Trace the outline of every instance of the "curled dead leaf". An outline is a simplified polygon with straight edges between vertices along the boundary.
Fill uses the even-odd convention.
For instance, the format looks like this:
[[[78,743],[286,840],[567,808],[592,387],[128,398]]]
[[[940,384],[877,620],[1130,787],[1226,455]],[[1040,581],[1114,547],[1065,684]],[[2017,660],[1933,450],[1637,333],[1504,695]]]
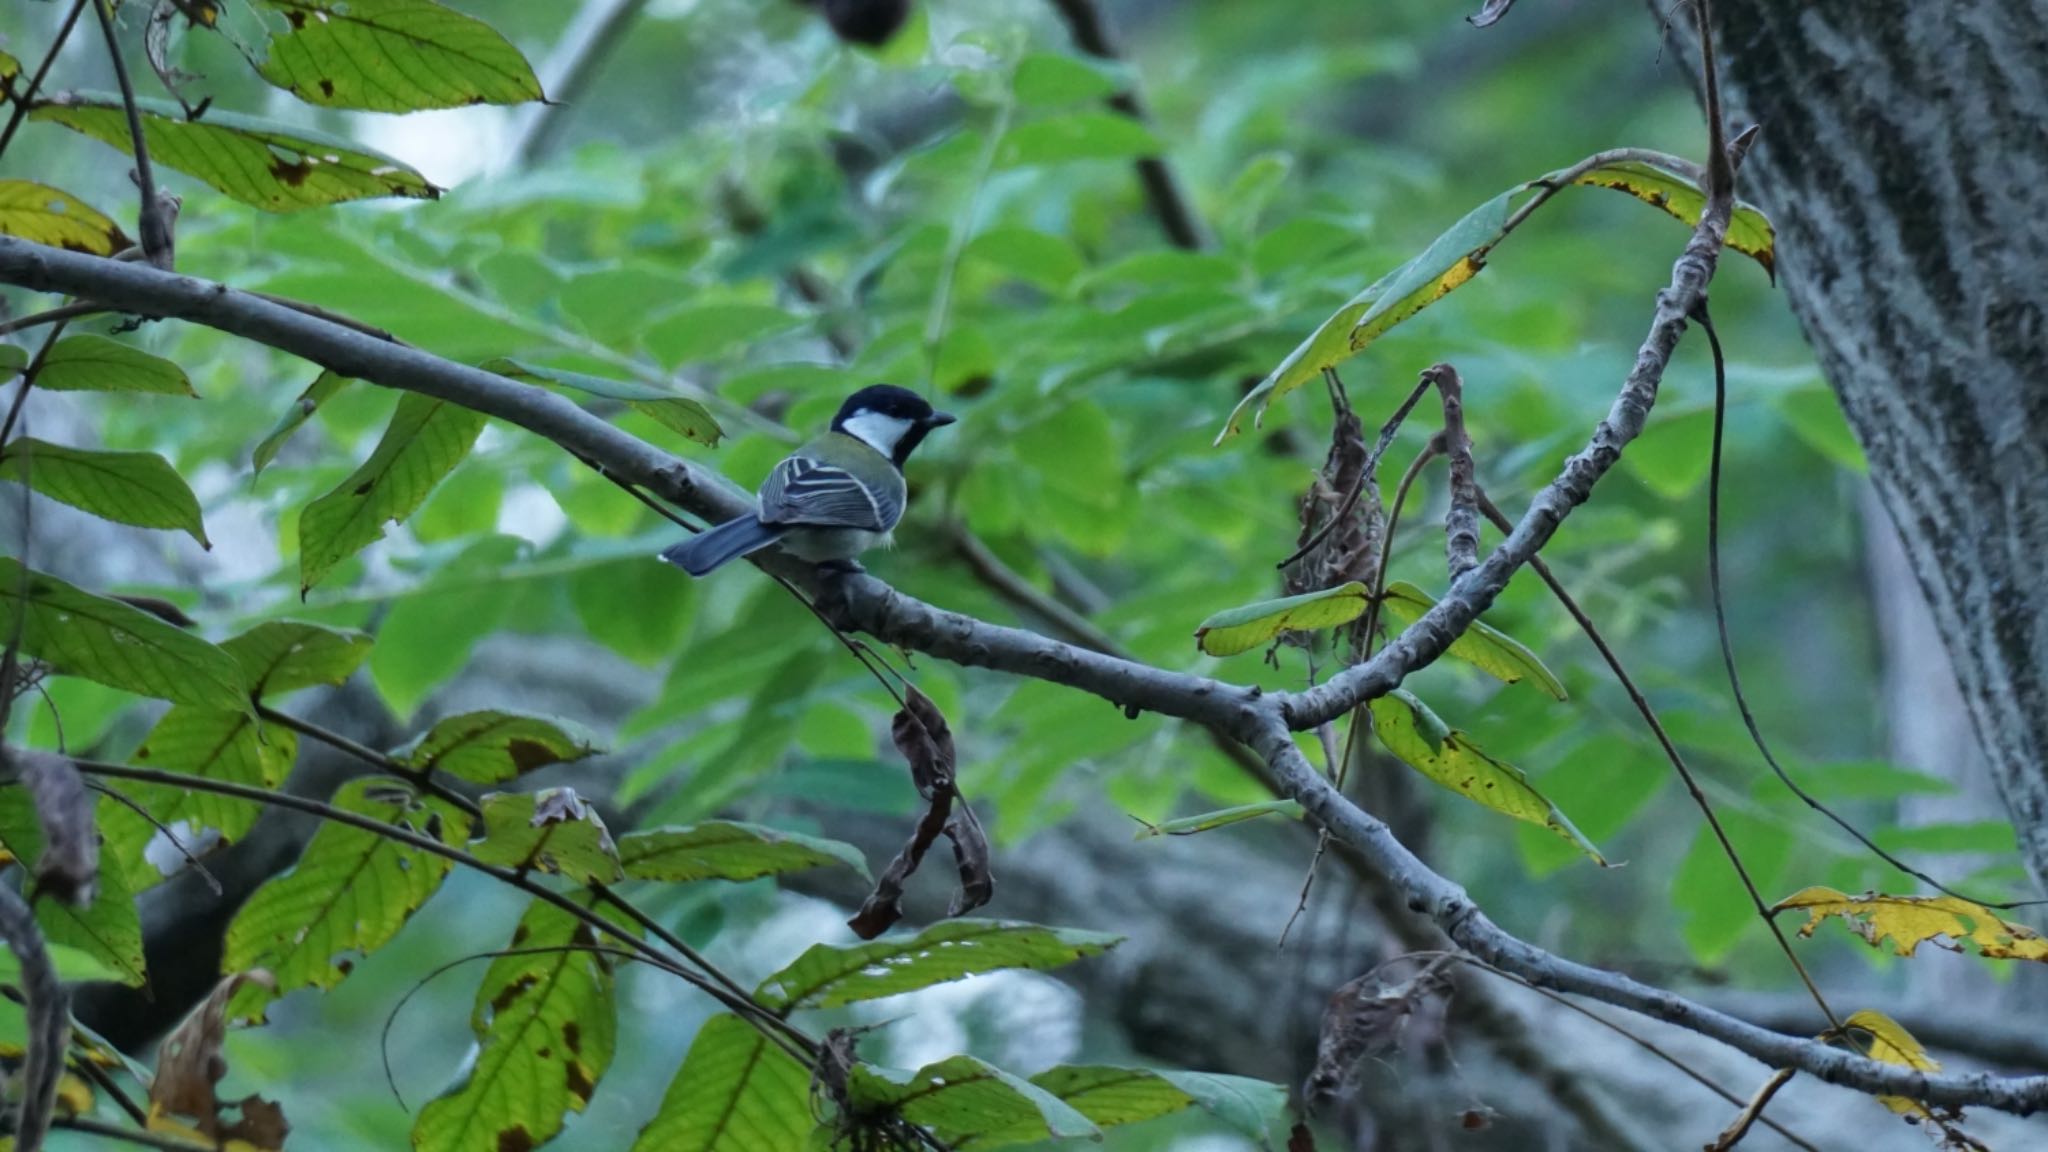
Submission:
[[[225,977],[204,1002],[162,1043],[149,1093],[150,1124],[153,1129],[172,1131],[185,1127],[178,1117],[189,1117],[200,1134],[217,1143],[240,1141],[265,1152],[281,1149],[290,1128],[279,1106],[254,1095],[237,1102],[221,1102],[215,1088],[228,1069],[222,1050],[226,1035],[226,1013],[230,1001],[242,984],[253,983],[274,990],[276,982],[269,972],[260,969]],[[235,1110],[240,1116],[230,1122],[224,1113]]]

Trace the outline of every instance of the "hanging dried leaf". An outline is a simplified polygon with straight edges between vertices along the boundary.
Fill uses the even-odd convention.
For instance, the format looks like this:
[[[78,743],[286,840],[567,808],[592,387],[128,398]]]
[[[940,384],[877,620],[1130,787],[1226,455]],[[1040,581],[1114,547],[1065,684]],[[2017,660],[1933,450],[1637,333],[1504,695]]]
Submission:
[[[275,989],[275,981],[261,969],[230,975],[219,983],[209,997],[161,1044],[156,1075],[150,1084],[149,1099],[152,1129],[162,1120],[179,1127],[173,1117],[190,1117],[202,1135],[215,1142],[242,1141],[266,1152],[282,1148],[289,1127],[279,1106],[252,1095],[238,1102],[221,1102],[215,1088],[228,1069],[222,1051],[226,1033],[226,1011],[230,1000],[244,983]],[[239,1109],[240,1117],[230,1122],[222,1115],[228,1108]]]
[[[1505,17],[1516,0],[1487,0],[1480,12],[1467,17],[1468,23],[1478,28],[1489,27]]]
[[[77,906],[90,905],[94,899],[99,863],[99,836],[94,820],[94,802],[74,764],[64,757],[25,749],[9,749],[4,756],[12,762],[33,800],[42,835],[42,853],[35,863],[36,890]]]
[[[1339,1094],[1363,1059],[1392,1050],[1402,1039],[1410,1022],[1425,1008],[1441,1007],[1450,990],[1449,955],[1438,953],[1424,961],[1420,955],[1401,956],[1380,965],[1340,987],[1332,996],[1323,1016],[1316,1062],[1303,1086],[1302,1098],[1310,1108]]]

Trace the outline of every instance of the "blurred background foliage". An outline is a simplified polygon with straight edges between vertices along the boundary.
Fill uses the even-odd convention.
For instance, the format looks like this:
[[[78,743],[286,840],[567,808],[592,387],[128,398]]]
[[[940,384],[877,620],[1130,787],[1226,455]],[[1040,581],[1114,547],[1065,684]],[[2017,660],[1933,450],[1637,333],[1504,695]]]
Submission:
[[[1532,5],[1483,35],[1436,1],[1252,3],[1148,0],[1112,5],[1133,54],[1123,65],[1078,58],[1049,5],[933,0],[886,49],[845,48],[807,7],[763,0],[653,0],[591,81],[560,109],[470,109],[397,118],[309,110],[262,86],[216,37],[187,36],[181,61],[220,107],[292,118],[391,152],[451,189],[441,200],[264,216],[181,178],[180,269],[321,304],[470,363],[501,355],[709,396],[729,438],[706,449],[633,412],[621,424],[750,488],[853,387],[882,380],[933,390],[965,418],[920,453],[900,545],[870,567],[909,592],[963,613],[1036,626],[975,577],[954,542],[962,530],[1148,662],[1275,686],[1304,682],[1302,656],[1202,658],[1189,635],[1211,611],[1273,595],[1297,530],[1295,501],[1328,443],[1320,388],[1295,393],[1254,434],[1210,445],[1235,401],[1337,305],[1489,196],[1598,149],[1633,144],[1697,157],[1704,139],[1684,64],[1660,52],[1656,25],[1633,5]],[[192,326],[150,323],[132,338],[187,367],[204,402],[130,396],[73,405],[104,445],[164,452],[202,495],[214,551],[172,533],[129,534],[138,589],[177,599],[215,635],[283,614],[376,632],[368,678],[396,718],[415,724],[452,709],[445,684],[521,645],[596,668],[610,698],[572,717],[609,737],[614,804],[642,823],[725,814],[830,832],[836,810],[908,814],[914,801],[899,765],[877,753],[893,704],[791,597],[752,570],[697,584],[650,559],[676,530],[552,447],[496,424],[418,516],[299,599],[294,518],[368,454],[395,398],[362,383],[339,391],[258,476],[249,457],[318,370]],[[1430,790],[1428,855],[1510,930],[1595,963],[1783,988],[1791,978],[1633,713],[1570,621],[1525,574],[1487,618],[1540,651],[1573,692],[1566,704],[1444,664],[1410,686],[1538,783],[1622,869],[1593,869],[1557,839]],[[1891,828],[1897,798],[1949,785],[1881,761],[1874,612],[1863,572],[1859,454],[1782,300],[1758,266],[1736,258],[1715,283],[1715,311],[1732,353],[1726,542],[1733,626],[1760,716],[1814,789],[1901,846],[2012,857],[2004,825]],[[1562,196],[1498,249],[1484,274],[1347,365],[1342,376],[1370,427],[1433,361],[1460,367],[1484,484],[1511,513],[1583,440],[1623,378],[1684,229],[1627,198],[1584,189]],[[1768,898],[1813,883],[1859,892],[1890,879],[1765,775],[1726,700],[1704,588],[1704,503],[1711,383],[1703,345],[1687,344],[1668,378],[1649,432],[1546,554],[1621,650],[1702,772]],[[962,734],[963,784],[1003,848],[1086,808],[1151,820],[1263,798],[1258,787],[1195,732],[1042,683],[979,675],[922,659],[914,675]],[[237,1080],[281,1082],[307,1146],[399,1145],[407,1125],[377,1075],[377,1028],[402,990],[435,964],[502,940],[518,902],[461,876],[460,887],[332,995],[296,995],[231,1048]],[[1027,1065],[1115,1046],[1100,1029],[1020,1023],[1060,1015],[1058,986],[1029,982],[999,1005],[936,994],[887,1044],[903,1064],[965,1044]],[[570,1137],[579,1147],[624,1146],[704,1010],[671,986],[633,975],[622,1060]],[[663,912],[757,975],[837,925],[755,885],[683,897]],[[459,1028],[479,964],[437,980],[393,1029],[404,1096],[414,1106],[463,1055]],[[113,210],[130,200],[123,164],[103,145],[31,123],[8,165]],[[71,747],[119,758],[145,730],[114,692],[66,680],[50,685]],[[1160,150],[1175,164],[1214,240],[1199,254],[1171,248],[1146,210],[1130,161]],[[1441,472],[1424,481],[1405,521],[1392,575],[1441,591]],[[574,5],[461,2],[543,62],[576,14]],[[57,6],[19,3],[0,13],[9,48],[27,59],[47,41]],[[56,76],[107,89],[98,45],[80,36]],[[1154,116],[1142,127],[1102,109],[1105,94],[1138,83]],[[1869,951],[1831,943],[1811,949],[1838,973],[1871,964]],[[1423,421],[1391,452],[1387,485],[1427,436]],[[534,116],[553,116],[545,149],[524,147]],[[1293,893],[1271,894],[1276,936]],[[21,721],[48,738],[47,708]]]

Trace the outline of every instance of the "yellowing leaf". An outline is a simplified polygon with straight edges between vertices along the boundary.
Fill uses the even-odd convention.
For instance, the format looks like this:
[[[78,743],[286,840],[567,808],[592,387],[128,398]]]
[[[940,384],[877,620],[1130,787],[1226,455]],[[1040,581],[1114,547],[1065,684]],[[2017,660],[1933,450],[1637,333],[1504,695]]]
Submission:
[[[210,550],[197,498],[169,462],[155,453],[84,450],[21,436],[0,449],[0,478],[25,484],[40,494],[112,522],[150,529],[181,530]]]
[[[1672,169],[1641,160],[1622,160],[1597,167],[1579,176],[1574,183],[1620,191],[1661,210],[1689,226],[1697,225],[1705,205],[1705,193],[1694,181]],[[1774,227],[1760,209],[1739,200],[1729,221],[1726,245],[1752,258],[1775,280]]]
[[[1416,697],[1398,689],[1369,703],[1376,734],[1388,751],[1436,782],[1484,806],[1530,824],[1546,827],[1572,844],[1601,866],[1608,866],[1603,856],[1546,797],[1536,790],[1521,770],[1486,754],[1464,733],[1451,729]]]
[[[176,105],[139,98],[146,144],[153,161],[195,177],[236,200],[270,212],[292,212],[371,197],[437,198],[441,191],[408,165],[340,138],[219,110],[210,110],[203,120],[187,120]],[[78,92],[35,108],[29,118],[59,124],[125,151],[131,146],[126,112],[119,96]]]
[[[299,525],[302,592],[308,590],[341,561],[383,536],[385,523],[401,522],[417,510],[434,488],[466,456],[486,422],[484,416],[459,406],[417,393],[405,393],[372,456],[335,489],[317,499],[302,512]]]
[[[1860,1010],[1848,1017],[1843,1026],[1848,1040],[1869,1059],[1928,1072],[1938,1072],[1941,1066],[1907,1030],[1884,1014],[1871,1010]],[[1902,1114],[1927,1114],[1926,1107],[1911,1099],[1897,1096],[1879,1096],[1880,1102],[1895,1112]]]
[[[616,846],[600,816],[570,788],[564,787],[533,793],[493,793],[482,800],[484,835],[470,844],[470,854],[485,862],[531,871],[562,875],[581,883],[611,882],[624,878]]]
[[[1569,698],[1564,686],[1530,649],[1481,621],[1474,621],[1448,649],[1448,654],[1469,663],[1499,680],[1512,684],[1528,679],[1560,702]],[[1436,601],[1410,582],[1398,581],[1387,585],[1384,606],[1388,613],[1399,618],[1404,623],[1412,623],[1436,605]]]
[[[386,112],[403,112],[481,104],[514,104],[543,99],[540,83],[519,51],[488,24],[428,0],[260,0],[263,7],[282,13],[290,27],[271,41],[269,57],[259,69],[265,79],[314,105]]]
[[[1777,903],[1771,911],[1804,910],[1809,920],[1798,929],[1801,937],[1810,937],[1824,919],[1837,916],[1872,947],[1883,947],[1888,940],[1894,954],[1910,957],[1921,943],[1933,942],[1940,947],[1958,949],[1967,942],[1986,958],[2048,961],[2048,940],[2029,928],[2003,920],[1984,906],[1954,896],[1914,897],[1871,893],[1853,897],[1827,887],[1808,887]]]
[[[1353,581],[1334,588],[1308,594],[1265,601],[1217,613],[1204,621],[1194,634],[1199,649],[1212,656],[1227,656],[1249,651],[1271,641],[1286,631],[1303,631],[1335,627],[1356,619],[1365,612],[1370,597],[1364,583]]]
[[[69,193],[35,182],[23,180],[0,180],[0,232],[38,243],[107,257],[133,244],[114,221]]]
[[[993,1145],[1084,1137],[1100,1142],[1100,1132],[1085,1115],[1044,1088],[969,1056],[955,1056],[913,1071],[856,1064],[849,1079],[849,1095],[855,1109],[890,1109],[915,1124],[931,1128],[947,1144]]]
[[[1235,407],[1216,443],[1241,433],[1247,413],[1256,408],[1256,425],[1272,403],[1328,369],[1356,355],[1381,335],[1471,279],[1483,268],[1488,253],[1503,237],[1511,198],[1522,189],[1505,192],[1475,209],[1440,236],[1421,254],[1367,287],[1323,323]]]
[[[404,761],[423,772],[439,771],[479,784],[500,783],[552,765],[578,760],[598,754],[593,740],[559,720],[505,711],[488,710],[445,717],[401,755]]]

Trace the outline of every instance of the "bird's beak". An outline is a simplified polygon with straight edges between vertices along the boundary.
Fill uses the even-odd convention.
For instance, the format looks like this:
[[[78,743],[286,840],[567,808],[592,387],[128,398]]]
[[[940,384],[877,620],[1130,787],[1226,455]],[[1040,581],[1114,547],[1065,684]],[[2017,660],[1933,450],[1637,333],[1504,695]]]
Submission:
[[[958,417],[950,413],[935,410],[930,416],[926,417],[923,422],[927,428],[937,428],[953,424],[957,422]]]

